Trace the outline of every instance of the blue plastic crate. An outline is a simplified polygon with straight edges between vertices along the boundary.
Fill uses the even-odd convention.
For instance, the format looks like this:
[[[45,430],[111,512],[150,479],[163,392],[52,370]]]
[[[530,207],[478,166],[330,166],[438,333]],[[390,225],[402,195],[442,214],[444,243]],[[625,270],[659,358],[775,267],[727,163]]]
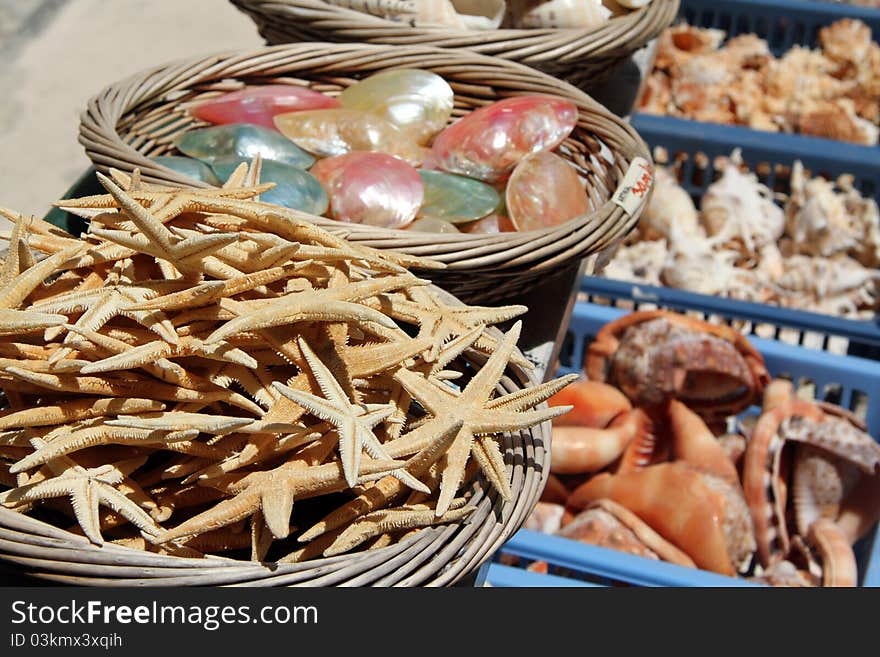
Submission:
[[[694,26],[724,30],[731,37],[746,33],[753,33],[767,41],[770,49],[775,55],[780,56],[794,45],[814,47],[818,44],[818,33],[821,28],[843,18],[856,18],[866,23],[871,29],[875,40],[880,36],[880,13],[876,9],[841,3],[816,2],[811,0],[681,0],[679,18]]]
[[[766,40],[772,53],[778,58],[795,45],[813,48],[818,47],[818,33],[821,28],[843,18],[859,19],[869,26],[875,41],[880,40],[880,10],[841,3],[819,2],[808,0],[681,0],[678,19],[697,27],[723,29],[729,38],[746,33],[753,33]],[[861,162],[872,168],[876,168],[878,147],[860,145],[810,136],[755,131],[745,127],[729,126],[722,132],[730,143],[750,143],[771,153],[775,151],[793,155],[820,154],[833,148],[836,155],[841,155],[855,163]],[[699,123],[704,133],[717,130],[717,124]],[[644,115],[637,113],[633,121],[640,133]],[[699,136],[701,128],[694,128],[693,136]]]
[[[664,155],[656,161],[669,167],[698,206],[705,191],[721,173],[715,169],[714,158],[729,155],[737,148],[741,149],[743,161],[761,182],[776,192],[786,194],[790,191],[790,173],[795,160],[800,160],[809,174],[833,179],[844,173],[853,174],[855,187],[864,195],[880,202],[880,150],[820,139],[761,132],[741,127],[716,125],[674,118],[637,114],[632,123],[652,150],[662,149]],[[584,277],[580,289],[592,298],[631,299],[646,301],[659,300],[677,309],[732,314],[736,317],[817,332],[825,336],[837,336],[851,341],[850,353],[874,357],[880,356],[880,320],[861,321],[712,297],[682,290],[660,288],[593,277]],[[799,333],[797,344],[804,344],[804,333]]]
[[[520,557],[522,561],[542,560],[551,564],[551,576],[544,576],[513,566],[493,562],[484,573],[485,581],[492,586],[558,586],[560,577],[567,580],[566,585],[623,584],[642,586],[750,586],[747,581],[665,563],[522,529],[498,553]],[[856,397],[867,400],[866,422],[873,437],[880,437],[880,362],[851,356],[840,356],[813,351],[771,340],[753,338],[753,342],[763,355],[770,375],[788,377],[795,381],[807,380],[813,383],[818,396],[849,408]],[[622,316],[626,311],[611,307],[580,302],[575,305],[566,342],[568,347],[560,356],[560,374],[580,372],[587,347],[600,327]],[[880,545],[875,531],[857,544],[856,550],[862,586],[880,586]]]

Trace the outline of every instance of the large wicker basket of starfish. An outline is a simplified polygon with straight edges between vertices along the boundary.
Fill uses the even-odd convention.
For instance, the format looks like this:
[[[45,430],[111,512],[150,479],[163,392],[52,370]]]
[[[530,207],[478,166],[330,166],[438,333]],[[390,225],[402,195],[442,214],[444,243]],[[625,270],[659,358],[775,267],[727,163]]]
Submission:
[[[517,530],[536,502],[545,481],[550,419],[561,411],[542,403],[568,380],[536,385],[517,346],[518,322],[504,334],[490,326],[525,312],[523,307],[468,307],[409,272],[407,266],[433,267],[433,263],[351,244],[306,222],[294,222],[248,199],[262,190],[241,166],[220,190],[180,189],[143,184],[138,173],[100,178],[109,194],[63,202],[93,212],[89,230],[79,240],[47,223],[2,210],[16,224],[0,277],[0,384],[8,407],[0,416],[0,561],[24,574],[62,583],[109,585],[269,584],[276,585],[450,585],[473,571]],[[224,215],[189,211],[189,201],[235,198],[240,202]]]
[[[604,3],[614,9],[607,9],[600,0],[508,0],[506,13],[503,2],[488,0],[418,0],[414,1],[386,0],[367,2],[356,0],[231,0],[253,19],[268,44],[279,44],[306,41],[358,42],[397,45],[420,44],[471,51],[525,64],[580,85],[589,85],[608,79],[620,62],[659,35],[676,17],[680,0],[634,0]]]
[[[511,298],[551,275],[610,249],[635,226],[651,192],[651,177],[637,195],[631,194],[633,173],[644,176],[651,158],[646,145],[629,125],[575,87],[525,66],[475,54],[431,48],[309,43],[218,55],[182,61],[145,71],[104,89],[90,101],[81,121],[80,140],[93,163],[103,172],[112,167],[128,172],[140,167],[145,180],[178,185],[208,186],[150,160],[154,156],[175,154],[179,138],[188,131],[208,125],[193,116],[192,107],[241,87],[274,84],[305,86],[333,97],[365,77],[393,69],[419,69],[440,75],[455,92],[450,123],[494,101],[515,96],[540,95],[571,101],[576,107],[576,125],[557,150],[560,157],[571,164],[581,181],[583,201],[588,211],[558,225],[532,230],[494,234],[458,233],[425,233],[346,222],[289,210],[285,214],[295,220],[305,219],[358,244],[432,258],[447,265],[442,271],[415,269],[464,301],[479,302]]]

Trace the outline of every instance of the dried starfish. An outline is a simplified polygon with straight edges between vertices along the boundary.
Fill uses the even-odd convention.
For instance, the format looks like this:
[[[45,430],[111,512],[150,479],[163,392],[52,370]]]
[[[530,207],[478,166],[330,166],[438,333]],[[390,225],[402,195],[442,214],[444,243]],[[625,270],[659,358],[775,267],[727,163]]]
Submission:
[[[407,291],[412,300],[406,298],[401,295],[380,295],[381,306],[392,318],[418,325],[420,329],[418,337],[429,337],[434,341],[428,355],[428,360],[435,360],[443,346],[451,339],[468,333],[478,326],[484,327],[509,320],[522,314],[528,309],[524,306],[516,305],[500,307],[452,306],[443,302],[438,295],[426,289],[413,288]],[[497,341],[486,333],[475,341],[475,347],[485,353],[492,353],[498,346]],[[531,368],[531,364],[516,350],[512,355],[511,362],[521,366]]]
[[[468,457],[472,454],[489,480],[504,499],[509,499],[510,493],[503,457],[496,442],[487,436],[500,432],[520,430],[551,419],[569,411],[570,407],[554,407],[538,411],[522,411],[488,406],[512,354],[521,329],[521,322],[517,322],[507,334],[497,349],[459,394],[449,386],[436,383],[408,370],[400,369],[394,377],[434,418],[457,418],[463,422],[463,426],[446,456],[446,461],[436,513],[440,515],[446,512],[463,478]],[[431,423],[427,423],[400,439],[402,444],[418,443],[421,437],[413,438],[415,434]]]
[[[275,388],[283,395],[294,401],[316,416],[338,428],[339,436],[339,451],[346,482],[353,487],[360,474],[361,452],[365,451],[375,459],[390,459],[372,429],[396,409],[388,404],[372,410],[361,404],[354,404],[328,368],[319,359],[304,340],[299,338],[299,346],[325,398],[319,397],[275,382]],[[427,490],[420,482],[405,471],[391,473],[415,490]]]
[[[227,322],[205,340],[209,343],[219,341],[237,333],[280,326],[300,321],[372,322],[389,329],[398,329],[397,325],[383,313],[353,302],[379,294],[384,291],[428,283],[409,275],[403,275],[350,284],[340,287],[293,294],[281,299],[274,300],[265,309],[258,309]]]
[[[106,506],[123,516],[148,535],[156,535],[162,530],[145,511],[117,489],[129,473],[141,465],[145,459],[138,459],[86,469],[65,456],[48,463],[55,476],[46,480],[16,488],[0,495],[0,502],[9,507],[19,504],[60,497],[68,497],[79,524],[88,539],[99,546],[104,543],[100,533],[98,511],[99,505]],[[39,439],[34,438],[37,448],[43,445]]]
[[[285,538],[289,532],[289,521],[294,500],[297,496],[331,492],[344,489],[347,485],[339,462],[307,467],[288,463],[273,470],[237,477],[226,486],[226,490],[235,496],[190,519],[173,529],[161,533],[152,540],[156,543],[165,543],[177,539],[200,534],[229,525],[262,511],[266,524],[276,538]],[[369,461],[362,462],[362,474],[367,475],[394,470],[404,465],[398,461]]]

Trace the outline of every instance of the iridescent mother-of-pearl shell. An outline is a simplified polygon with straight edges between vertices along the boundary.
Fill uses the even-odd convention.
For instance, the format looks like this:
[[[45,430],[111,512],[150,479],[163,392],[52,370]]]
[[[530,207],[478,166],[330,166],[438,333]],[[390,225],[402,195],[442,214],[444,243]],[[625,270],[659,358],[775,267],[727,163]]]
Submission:
[[[418,214],[419,217],[433,217],[454,223],[463,223],[470,222],[485,216],[494,211],[500,203],[500,196],[493,188],[481,182],[460,176],[437,171],[429,171],[419,170],[424,186],[424,199]]]
[[[452,113],[454,93],[448,83],[437,74],[417,69],[399,69],[377,73],[351,86],[340,94],[339,99],[343,108],[371,112],[391,122],[418,144],[425,144],[445,127]]]
[[[264,161],[271,160],[305,169],[309,168],[314,162],[314,158],[277,132],[258,126],[243,124],[230,124],[188,131],[176,139],[176,146],[182,153],[209,163],[215,160],[234,157],[251,159],[259,154]]]
[[[276,131],[273,117],[278,114],[309,110],[340,107],[340,102],[336,98],[302,87],[287,85],[267,85],[263,86],[248,86],[240,90],[222,95],[194,106],[190,111],[195,118],[217,125],[236,123],[254,124]]]
[[[313,176],[297,167],[264,159],[260,166],[260,183],[270,182],[275,183],[275,187],[260,195],[260,201],[317,215],[323,215],[329,207],[329,199],[320,182]],[[227,179],[241,162],[251,162],[241,158],[230,158],[215,161],[210,165],[221,179]]]
[[[443,170],[491,182],[501,180],[529,153],[556,148],[572,131],[578,119],[577,105],[570,101],[555,97],[530,95],[505,99],[479,109],[455,122],[438,135],[432,146],[435,158]]]
[[[406,227],[407,230],[422,232],[447,233],[456,233],[460,232],[456,226],[449,222],[435,217],[425,217],[423,218],[418,218]]]
[[[188,157],[178,156],[156,156],[149,158],[154,162],[174,171],[194,179],[214,185],[219,185],[219,181],[210,166],[200,160]]]
[[[487,234],[495,234],[505,232],[515,232],[516,228],[505,214],[494,213],[475,221],[460,226],[461,231],[466,233]]]
[[[330,212],[332,217],[342,221],[389,228],[401,228],[412,222],[422,202],[424,192],[422,180],[417,171],[401,159],[382,153],[354,152],[321,160],[310,171],[324,187],[330,198]]]
[[[336,156],[356,151],[381,152],[399,157],[416,166],[421,162],[423,156],[421,148],[395,126],[381,117],[361,110],[331,109],[291,113],[275,116],[275,122],[280,132],[302,148],[320,157]]]
[[[506,205],[513,224],[521,231],[538,230],[558,225],[590,211],[588,198],[575,170],[567,161],[550,152],[542,151],[526,157],[514,170],[506,188]]]

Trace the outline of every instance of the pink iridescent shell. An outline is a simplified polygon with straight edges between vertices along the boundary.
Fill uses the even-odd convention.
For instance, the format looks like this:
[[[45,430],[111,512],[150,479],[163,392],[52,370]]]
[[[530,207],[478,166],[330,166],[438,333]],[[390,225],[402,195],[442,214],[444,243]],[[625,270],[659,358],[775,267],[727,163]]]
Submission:
[[[492,182],[502,179],[527,155],[538,151],[551,150],[563,142],[573,130],[578,120],[577,106],[570,101],[556,97],[531,95],[505,99],[479,109],[457,121],[438,135],[433,144],[434,155],[440,167],[446,171]]]
[[[519,231],[538,230],[559,225],[590,211],[589,201],[584,188],[574,168],[564,159],[546,150],[528,156],[517,165],[511,176],[506,189],[506,206],[512,222]]]
[[[287,85],[266,85],[264,86],[252,86],[211,99],[192,108],[191,112],[196,118],[217,125],[244,123],[263,126],[275,130],[274,115],[307,110],[336,108],[341,105],[337,99],[306,88]]]
[[[342,221],[389,228],[402,228],[413,221],[423,200],[424,190],[422,179],[415,169],[400,159],[383,153],[355,152],[320,160],[312,167],[310,173],[319,180],[327,192],[330,199],[330,213],[333,218]]]

